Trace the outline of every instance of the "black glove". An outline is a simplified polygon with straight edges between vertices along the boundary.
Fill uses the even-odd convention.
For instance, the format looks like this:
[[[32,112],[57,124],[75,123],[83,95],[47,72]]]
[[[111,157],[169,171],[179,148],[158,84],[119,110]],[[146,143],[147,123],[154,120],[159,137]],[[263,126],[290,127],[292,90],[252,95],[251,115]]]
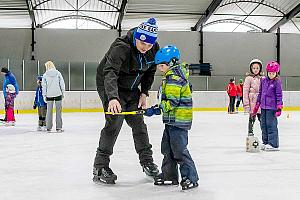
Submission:
[[[37,107],[37,105],[35,103],[33,106],[33,109],[36,109]]]

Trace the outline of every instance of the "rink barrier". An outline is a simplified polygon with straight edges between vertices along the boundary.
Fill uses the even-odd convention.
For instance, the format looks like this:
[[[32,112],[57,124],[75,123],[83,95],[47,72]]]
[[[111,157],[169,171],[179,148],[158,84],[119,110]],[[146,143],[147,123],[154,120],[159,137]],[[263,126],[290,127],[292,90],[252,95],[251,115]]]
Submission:
[[[97,92],[95,91],[67,91],[63,100],[63,112],[103,112],[103,110],[101,102]],[[227,111],[227,106],[229,102],[227,93],[224,91],[193,91],[193,101],[194,111]],[[35,92],[33,91],[21,91],[17,97],[15,101],[15,109],[16,113],[36,113],[37,111],[32,108]],[[300,111],[300,91],[284,91],[283,97],[284,107],[284,111]],[[149,106],[157,104],[157,92],[151,91],[149,94],[149,98],[147,98],[147,105]],[[3,114],[4,112],[4,101],[2,92],[0,92],[0,113]],[[241,106],[239,111],[243,111]]]
[[[82,112],[95,112],[104,113],[104,111],[101,107],[100,109],[62,109],[62,112],[65,113]],[[223,112],[227,112],[227,108],[223,107],[225,108],[193,108],[193,111],[196,112],[206,112],[210,111]],[[33,110],[33,109],[31,110],[15,110],[15,114],[32,114],[37,113],[37,110]],[[284,107],[283,110],[283,112],[292,111],[300,111],[300,107]],[[0,110],[0,114],[4,114],[4,110]],[[240,108],[239,111],[242,112],[244,111],[243,108]],[[55,112],[55,108],[54,111],[52,112]]]

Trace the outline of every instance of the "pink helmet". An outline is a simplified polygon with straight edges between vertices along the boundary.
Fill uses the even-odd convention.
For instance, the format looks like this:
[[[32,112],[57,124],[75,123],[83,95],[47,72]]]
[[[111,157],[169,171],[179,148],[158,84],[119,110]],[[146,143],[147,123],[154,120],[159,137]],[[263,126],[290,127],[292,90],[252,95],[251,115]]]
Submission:
[[[266,66],[266,71],[269,72],[279,72],[280,70],[280,64],[279,64],[275,61],[269,61]]]

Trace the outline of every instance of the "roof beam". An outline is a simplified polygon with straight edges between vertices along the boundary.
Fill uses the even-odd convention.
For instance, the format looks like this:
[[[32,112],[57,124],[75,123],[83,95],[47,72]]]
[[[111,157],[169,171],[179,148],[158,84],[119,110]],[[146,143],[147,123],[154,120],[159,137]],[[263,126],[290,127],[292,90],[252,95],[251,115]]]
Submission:
[[[33,5],[31,0],[26,0],[27,8],[28,8],[28,12],[30,16],[32,24],[36,27],[36,23],[35,16],[33,10]]]
[[[280,20],[273,26],[268,30],[268,32],[272,32],[281,26],[285,24],[294,17],[300,12],[300,3],[295,7]]]
[[[221,0],[213,0],[212,2],[206,10],[206,11],[205,15],[200,17],[200,18],[194,27],[192,27],[192,30],[196,31],[200,29],[203,25],[210,17],[215,11],[221,3],[223,1]]]
[[[250,16],[247,14],[239,14],[223,13],[216,13],[213,15],[218,16],[234,16],[241,17],[245,17]],[[252,17],[265,17],[278,18],[282,18],[282,16],[271,15],[265,14],[253,14],[255,15],[250,15]]]
[[[241,25],[241,24],[250,28],[262,31],[263,33],[264,29],[252,23],[246,21],[235,19],[227,18],[229,19],[222,19],[210,22],[204,25],[205,26],[209,26],[214,24],[223,23],[235,23]]]
[[[25,8],[20,8],[6,7],[0,7],[0,10],[5,10],[18,11],[26,11],[29,9],[27,8],[23,7]]]
[[[238,5],[240,3],[247,3],[258,4],[268,7],[277,11],[278,12],[279,12],[284,15],[284,12],[281,10],[270,4],[263,1],[253,1],[239,0],[237,1],[230,1],[221,5],[220,7],[223,7],[231,4],[235,4],[236,5],[240,8]]]
[[[117,11],[118,9],[119,8],[114,5],[104,0],[97,0],[112,7],[116,9]]]
[[[154,14],[169,15],[205,15],[205,13],[201,13],[189,12],[173,12],[165,11],[167,12],[157,11],[128,11],[125,13],[132,14]]]
[[[251,17],[251,15],[264,1],[265,0],[261,0],[257,5],[248,15],[248,16],[245,17],[240,24],[236,26],[232,32],[233,32],[247,19],[250,15]]]
[[[43,27],[52,23],[54,23],[58,21],[61,21],[71,19],[81,19],[95,22],[96,23],[100,24],[108,28],[112,29],[114,27],[108,23],[104,21],[93,17],[82,15],[64,15],[66,16],[62,16],[55,18],[53,18],[47,21],[42,23],[43,24],[38,24],[39,29],[40,28],[44,28]]]
[[[121,29],[121,25],[125,12],[125,10],[128,0],[122,0],[122,2],[118,18],[116,26],[117,29],[119,26],[120,31]]]
[[[50,0],[46,0],[41,2],[40,2],[36,4],[33,8],[34,10],[39,6],[47,2],[52,1]]]
[[[57,12],[55,11],[60,12],[72,12],[76,11],[85,12],[102,13],[111,13],[118,12],[120,11],[108,10],[82,10],[78,9],[80,10],[74,9],[59,9],[51,8],[47,9],[49,8],[40,9],[38,8],[33,10],[38,11],[53,11]]]

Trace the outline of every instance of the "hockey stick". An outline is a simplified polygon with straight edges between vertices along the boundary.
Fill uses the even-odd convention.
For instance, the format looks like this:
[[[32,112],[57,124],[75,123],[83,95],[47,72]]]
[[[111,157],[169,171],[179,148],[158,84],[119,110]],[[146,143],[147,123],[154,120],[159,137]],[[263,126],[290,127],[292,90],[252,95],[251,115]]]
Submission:
[[[118,113],[114,113],[114,114],[111,112],[105,112],[105,114],[112,115],[134,115],[141,114],[142,115],[146,112],[143,110],[139,110],[135,111],[127,111]]]

